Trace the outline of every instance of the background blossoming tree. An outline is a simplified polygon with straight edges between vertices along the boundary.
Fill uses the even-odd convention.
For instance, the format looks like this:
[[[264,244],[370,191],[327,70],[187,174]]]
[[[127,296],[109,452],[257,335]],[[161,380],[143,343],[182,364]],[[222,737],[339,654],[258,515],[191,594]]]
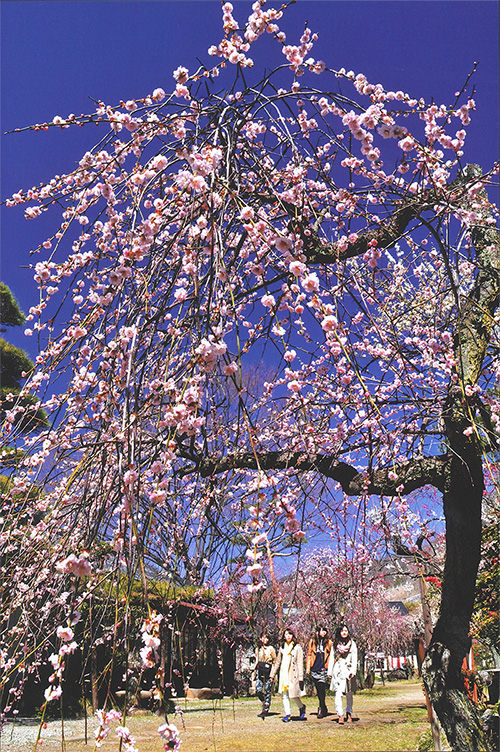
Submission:
[[[25,389],[40,395],[52,427],[31,438],[16,434],[16,409],[3,428],[5,438],[28,452],[16,469],[11,497],[4,499],[3,580],[20,584],[3,595],[2,647],[6,676],[21,691],[25,653],[36,654],[52,624],[61,646],[51,658],[54,669],[46,699],[59,697],[66,654],[77,648],[72,628],[83,603],[102,582],[115,583],[119,619],[128,614],[118,582],[142,578],[147,603],[147,568],[153,561],[173,577],[181,566],[183,581],[201,582],[237,546],[249,550],[249,591],[261,590],[262,559],[303,538],[309,524],[332,530],[342,523],[364,548],[374,525],[387,537],[411,548],[427,522],[411,492],[431,486],[442,494],[447,546],[440,615],[428,653],[425,683],[453,749],[487,749],[476,712],[464,694],[460,665],[469,645],[469,629],[480,550],[484,470],[500,418],[500,402],[485,389],[498,379],[499,238],[486,189],[498,168],[466,166],[463,147],[474,103],[468,81],[450,104],[431,104],[344,70],[334,71],[311,56],[315,36],[307,27],[297,45],[289,44],[279,26],[283,10],[266,9],[258,1],[241,31],[228,2],[223,8],[224,39],[209,50],[214,65],[191,72],[179,66],[172,94],[156,88],[148,97],[111,106],[101,102],[88,117],[58,117],[38,130],[100,124],[100,139],[72,171],[11,197],[9,205],[24,205],[27,219],[62,210],[61,224],[41,243],[35,269],[41,302],[30,311],[31,329],[39,334],[42,350]],[[250,55],[251,46],[267,30],[285,64],[264,77]],[[44,496],[33,502],[29,488],[43,482]],[[29,413],[30,405],[19,401],[17,413]]]

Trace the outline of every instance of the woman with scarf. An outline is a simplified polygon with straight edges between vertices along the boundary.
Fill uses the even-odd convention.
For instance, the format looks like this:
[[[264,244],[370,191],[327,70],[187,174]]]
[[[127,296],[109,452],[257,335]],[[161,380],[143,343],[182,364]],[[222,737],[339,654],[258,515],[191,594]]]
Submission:
[[[336,631],[332,649],[329,660],[327,673],[331,681],[330,689],[335,692],[335,707],[338,717],[339,724],[343,724],[345,719],[348,723],[352,722],[353,698],[353,692],[357,667],[357,647],[346,625],[340,625]],[[346,694],[346,711],[344,720],[343,703],[343,694]]]
[[[285,714],[281,721],[288,723],[291,719],[291,699],[299,707],[299,720],[306,720],[306,707],[300,698],[304,694],[303,665],[303,651],[301,645],[297,644],[295,634],[290,628],[286,628],[283,633],[282,645],[279,650],[276,662],[271,672],[272,681],[279,670],[279,681],[278,692],[282,694],[283,705]]]
[[[328,681],[327,670],[330,655],[333,643],[329,637],[327,628],[320,624],[309,643],[306,661],[306,674],[310,675],[314,682],[317,694],[319,704],[317,718],[322,718],[327,716],[328,712],[325,701],[326,690]]]

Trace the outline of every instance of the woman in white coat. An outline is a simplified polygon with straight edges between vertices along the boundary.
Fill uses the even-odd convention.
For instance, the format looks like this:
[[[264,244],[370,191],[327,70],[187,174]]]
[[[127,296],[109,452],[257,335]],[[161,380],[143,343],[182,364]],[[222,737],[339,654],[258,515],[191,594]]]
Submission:
[[[327,672],[331,682],[330,689],[335,692],[335,707],[340,725],[344,723],[343,695],[346,694],[346,709],[345,718],[346,722],[352,722],[353,698],[353,688],[357,667],[357,647],[346,625],[340,625],[336,632],[333,647],[330,655]]]
[[[282,645],[279,650],[276,662],[272,669],[270,678],[274,679],[279,670],[279,681],[278,692],[282,694],[283,705],[285,714],[281,721],[288,723],[291,719],[291,699],[299,707],[299,720],[306,720],[306,707],[300,698],[304,693],[304,666],[303,651],[301,645],[296,642],[296,638],[291,628],[286,628],[283,633]]]

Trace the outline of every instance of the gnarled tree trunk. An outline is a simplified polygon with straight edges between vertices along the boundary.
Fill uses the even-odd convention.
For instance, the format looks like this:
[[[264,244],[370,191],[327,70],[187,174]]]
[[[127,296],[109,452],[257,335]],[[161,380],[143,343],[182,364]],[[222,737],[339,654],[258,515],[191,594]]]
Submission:
[[[424,682],[432,704],[451,746],[454,751],[488,750],[489,746],[483,733],[476,704],[469,700],[465,691],[462,670],[463,660],[470,648],[469,625],[474,603],[475,584],[480,557],[481,531],[481,506],[483,490],[482,458],[469,451],[469,455],[454,456],[448,470],[443,500],[446,523],[446,560],[442,588],[442,597],[440,613],[424,663]]]
[[[490,225],[491,214],[484,189],[478,193],[483,205],[478,214],[478,224],[470,231],[480,270],[469,296],[460,302],[455,337],[457,384],[450,384],[444,419],[449,461],[445,475],[443,501],[446,524],[446,555],[440,614],[425,661],[424,681],[432,703],[454,751],[488,750],[489,746],[482,729],[477,708],[466,696],[461,669],[463,661],[470,647],[469,626],[474,604],[475,586],[480,559],[481,533],[481,510],[484,487],[482,448],[474,426],[480,404],[474,394],[491,335],[500,294],[500,251],[498,231]],[[464,172],[464,178],[480,178],[482,173],[477,165],[469,165]],[[470,201],[467,195],[458,202],[467,207]]]

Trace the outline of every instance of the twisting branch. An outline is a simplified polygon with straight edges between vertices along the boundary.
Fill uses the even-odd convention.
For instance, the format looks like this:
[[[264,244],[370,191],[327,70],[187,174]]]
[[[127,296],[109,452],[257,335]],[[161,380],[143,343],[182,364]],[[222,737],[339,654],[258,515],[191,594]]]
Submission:
[[[357,234],[357,239],[346,244],[339,241],[335,242],[323,242],[310,228],[304,229],[303,223],[293,220],[291,223],[293,230],[299,233],[304,243],[304,251],[309,265],[328,264],[338,260],[344,260],[362,255],[368,251],[371,241],[377,241],[378,248],[385,249],[393,247],[401,238],[409,223],[418,217],[422,212],[431,208],[428,193],[424,197],[404,199],[399,207],[384,221],[383,225],[365,229]]]
[[[306,454],[302,452],[286,451],[269,451],[271,452],[243,453],[221,457],[210,456],[201,459],[194,470],[185,470],[186,474],[197,469],[202,477],[210,477],[230,470],[245,469],[279,470],[288,469],[303,472],[314,470],[329,478],[338,481],[346,494],[354,496],[362,494],[378,494],[392,496],[413,491],[426,485],[432,485],[442,491],[447,460],[446,455],[419,458],[370,472],[360,472],[350,465],[325,454]]]

